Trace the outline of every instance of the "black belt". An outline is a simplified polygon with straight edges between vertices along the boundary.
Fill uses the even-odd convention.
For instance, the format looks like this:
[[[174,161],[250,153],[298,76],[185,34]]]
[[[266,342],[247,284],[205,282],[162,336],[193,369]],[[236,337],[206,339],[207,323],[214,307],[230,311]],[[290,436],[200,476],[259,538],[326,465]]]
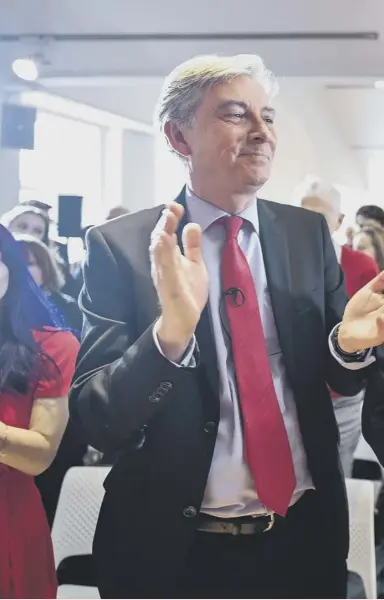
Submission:
[[[247,517],[241,517],[233,519],[224,519],[200,513],[197,530],[205,532],[238,535],[253,535],[259,533],[269,532],[273,527],[275,523],[275,514],[265,515],[258,515]]]

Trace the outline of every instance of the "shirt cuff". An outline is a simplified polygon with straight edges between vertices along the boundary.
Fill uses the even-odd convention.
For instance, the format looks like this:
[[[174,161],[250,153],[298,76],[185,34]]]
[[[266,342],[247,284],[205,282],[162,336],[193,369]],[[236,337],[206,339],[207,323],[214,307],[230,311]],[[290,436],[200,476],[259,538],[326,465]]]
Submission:
[[[180,368],[194,368],[197,366],[197,362],[195,354],[197,351],[197,341],[194,335],[184,353],[184,354],[179,362],[169,361],[176,366]],[[157,335],[156,330],[156,326],[153,329],[153,336],[154,342],[160,354],[166,358],[161,348]]]
[[[363,359],[354,361],[345,361],[339,354],[336,349],[334,345],[333,339],[333,335],[336,329],[339,325],[339,324],[334,327],[329,336],[328,341],[329,347],[331,354],[340,365],[349,370],[359,370],[367,367],[376,361],[372,348],[368,350]]]

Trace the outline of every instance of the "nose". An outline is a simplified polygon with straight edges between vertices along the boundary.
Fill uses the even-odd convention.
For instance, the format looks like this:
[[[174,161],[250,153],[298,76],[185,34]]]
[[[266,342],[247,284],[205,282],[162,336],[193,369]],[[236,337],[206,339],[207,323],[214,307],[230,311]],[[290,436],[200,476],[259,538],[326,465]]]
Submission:
[[[270,129],[261,116],[257,116],[254,121],[251,132],[250,131],[250,136],[253,141],[257,141],[260,143],[270,143],[273,141],[273,137],[272,133]]]

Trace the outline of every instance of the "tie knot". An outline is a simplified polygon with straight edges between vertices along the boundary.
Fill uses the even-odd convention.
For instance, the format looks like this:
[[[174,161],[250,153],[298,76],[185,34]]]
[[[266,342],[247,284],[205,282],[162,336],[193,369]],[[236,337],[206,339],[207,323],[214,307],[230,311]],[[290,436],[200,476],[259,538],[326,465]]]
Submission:
[[[222,219],[223,224],[225,227],[227,235],[227,239],[236,239],[243,223],[243,219],[238,216],[229,216],[231,217],[226,217]]]

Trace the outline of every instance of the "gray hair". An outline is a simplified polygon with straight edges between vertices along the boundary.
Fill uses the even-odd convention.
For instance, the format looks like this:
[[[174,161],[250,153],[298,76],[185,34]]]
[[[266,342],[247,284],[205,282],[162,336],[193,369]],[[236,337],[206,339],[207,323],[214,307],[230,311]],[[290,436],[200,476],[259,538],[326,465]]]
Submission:
[[[301,203],[307,198],[316,197],[327,203],[334,213],[338,215],[341,211],[341,193],[335,186],[326,181],[324,181],[318,178],[314,179],[309,177],[304,180],[301,189]]]
[[[155,118],[162,130],[166,122],[172,121],[179,125],[191,126],[204,91],[214,85],[228,82],[239,77],[248,77],[257,80],[272,99],[278,92],[278,83],[272,73],[266,69],[263,61],[259,56],[243,54],[229,57],[210,55],[197,56],[177,66],[165,80],[156,109]]]

